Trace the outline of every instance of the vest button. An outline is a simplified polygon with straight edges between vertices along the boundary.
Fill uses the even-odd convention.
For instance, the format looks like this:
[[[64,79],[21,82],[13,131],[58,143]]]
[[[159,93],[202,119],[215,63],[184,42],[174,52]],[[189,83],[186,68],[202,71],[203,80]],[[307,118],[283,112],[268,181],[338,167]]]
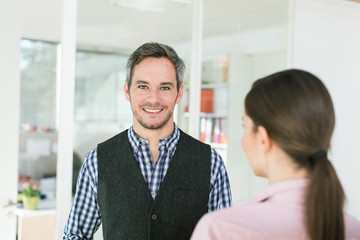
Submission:
[[[150,217],[154,220],[158,219],[157,218],[157,215],[155,214],[154,214]]]

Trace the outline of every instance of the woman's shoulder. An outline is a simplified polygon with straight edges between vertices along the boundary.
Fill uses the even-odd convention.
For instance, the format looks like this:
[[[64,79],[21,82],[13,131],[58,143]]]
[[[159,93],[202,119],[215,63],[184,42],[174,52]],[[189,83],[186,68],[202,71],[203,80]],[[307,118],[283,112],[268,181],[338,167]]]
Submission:
[[[360,221],[356,219],[356,218],[349,214],[345,213],[344,219],[345,223],[346,239],[351,240],[360,240]]]
[[[239,236],[242,236],[242,239],[249,239],[254,233],[248,230],[246,224],[243,224],[247,221],[241,221],[247,219],[240,216],[238,211],[242,209],[238,207],[229,207],[209,213],[203,216],[197,224],[193,234],[191,240],[214,239],[238,239]]]
[[[196,228],[194,234],[199,236],[193,239],[236,239],[240,236],[244,239],[267,239],[307,239],[305,233],[302,218],[301,211],[300,209],[294,210],[291,206],[287,208],[286,206],[274,206],[274,204],[264,203],[260,203],[256,204],[247,204],[240,206],[230,207],[207,214],[201,219]]]

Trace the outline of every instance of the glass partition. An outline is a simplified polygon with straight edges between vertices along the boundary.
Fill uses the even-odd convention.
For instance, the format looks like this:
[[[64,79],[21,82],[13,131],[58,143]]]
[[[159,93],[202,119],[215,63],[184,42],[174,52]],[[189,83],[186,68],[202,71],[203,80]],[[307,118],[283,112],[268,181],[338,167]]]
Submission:
[[[234,206],[247,201],[264,186],[268,183],[265,180],[254,176],[241,145],[243,131],[241,118],[244,110],[244,99],[253,82],[258,78],[283,69],[287,66],[288,7],[289,1],[283,0],[237,1],[220,1],[210,0],[204,2],[204,26],[203,49],[202,85],[201,100],[203,107],[211,105],[212,109],[205,109],[200,119],[200,131],[205,134],[205,141],[211,144],[222,156],[227,166],[232,189]]]
[[[126,73],[124,68],[128,56],[119,54],[83,51],[77,51],[76,72],[75,101],[75,123],[96,123],[131,122],[131,110],[122,90]]]
[[[49,200],[40,202],[38,208],[51,208],[55,207],[55,197],[56,183],[55,181],[57,161],[57,144],[56,113],[57,49],[58,43],[21,39],[21,54],[20,69],[21,73],[20,84],[20,121],[19,144],[19,165],[18,169],[19,181],[18,191],[22,192],[23,188],[22,183],[29,179],[36,181],[41,181],[41,198]]]
[[[203,1],[203,28],[198,30],[202,32],[202,68],[201,89],[190,89],[191,75],[192,39],[194,1],[164,0],[144,1],[138,0],[134,1],[118,0],[91,2],[80,0],[78,14],[78,45],[87,49],[117,53],[128,55],[141,44],[149,41],[162,42],[173,46],[185,61],[187,68],[184,84],[184,95],[176,113],[176,120],[181,129],[188,133],[190,116],[189,109],[190,103],[189,96],[191,91],[196,91],[200,99],[199,135],[201,140],[212,145],[222,156],[227,166],[233,191],[234,205],[245,202],[267,183],[254,177],[241,146],[241,138],[242,134],[241,119],[243,112],[243,100],[253,81],[260,77],[285,68],[287,64],[288,49],[289,1],[285,0],[234,1],[230,0],[222,1],[211,0]],[[98,142],[124,129],[131,124],[121,124],[121,117],[131,112],[116,113],[114,105],[115,97],[106,96],[107,98],[92,100],[91,108],[76,113],[79,120],[84,121],[81,125],[82,131],[75,132],[76,143],[81,149],[82,155]],[[98,91],[108,91],[115,95],[116,91],[123,92],[122,84],[114,85],[115,83],[103,76],[91,84],[82,79],[77,79],[77,87],[81,86],[90,91],[86,86],[98,86]],[[102,121],[90,124],[95,118],[85,114],[106,103],[110,104],[102,109],[101,117],[113,119],[114,128]],[[80,144],[82,136],[89,136],[87,143]],[[84,92],[85,99],[90,99],[94,94]],[[77,100],[78,108],[85,100],[79,98]],[[119,67],[120,72],[124,71],[125,65]],[[102,66],[94,66],[91,71]],[[107,76],[111,79],[115,76]]]
[[[164,0],[148,1],[135,0],[131,1],[121,0],[95,1],[78,0],[78,14],[77,39],[78,51],[77,56],[75,125],[74,134],[74,148],[77,154],[82,158],[99,143],[131,126],[132,116],[130,105],[126,100],[124,95],[125,71],[126,61],[129,55],[138,47],[146,42],[158,42],[167,44],[173,47],[183,59],[190,61],[191,47],[187,47],[191,44],[193,4],[189,1]],[[191,66],[187,64],[187,76]]]
[[[50,128],[55,129],[56,123],[56,75],[57,53],[57,44],[49,42],[28,40],[24,38],[21,42],[21,59],[20,66],[21,72],[20,91],[21,95],[20,102],[20,124],[25,128],[37,128],[41,129]]]

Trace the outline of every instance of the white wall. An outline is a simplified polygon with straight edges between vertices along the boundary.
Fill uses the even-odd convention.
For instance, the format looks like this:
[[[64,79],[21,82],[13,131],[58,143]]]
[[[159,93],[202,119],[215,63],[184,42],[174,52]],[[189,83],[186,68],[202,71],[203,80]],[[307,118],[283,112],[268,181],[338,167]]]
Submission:
[[[1,70],[0,87],[0,155],[0,181],[2,184],[2,188],[0,192],[0,213],[1,239],[15,239],[16,223],[15,206],[2,207],[9,204],[9,201],[16,202],[17,196],[17,182],[18,152],[19,116],[20,76],[19,72],[20,50],[20,41],[21,19],[19,16],[19,10],[21,4],[19,0],[2,2],[0,9],[0,65]]]
[[[337,171],[346,193],[348,201],[347,210],[358,218],[360,218],[360,179],[359,175],[360,171],[360,154],[359,150],[360,142],[360,107],[360,4],[347,1],[333,0],[295,0],[295,6],[293,31],[293,66],[310,71],[322,79],[329,90],[335,106],[336,120],[336,125],[332,143],[332,150],[331,159]]]

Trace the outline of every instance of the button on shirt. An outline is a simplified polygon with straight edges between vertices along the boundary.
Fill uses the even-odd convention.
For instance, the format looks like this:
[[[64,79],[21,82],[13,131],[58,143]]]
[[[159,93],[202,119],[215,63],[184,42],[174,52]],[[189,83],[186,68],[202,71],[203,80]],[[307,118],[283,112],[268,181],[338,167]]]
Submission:
[[[99,227],[101,223],[101,214],[99,206],[97,202],[97,186],[98,182],[97,159],[97,150],[96,148],[87,154],[79,173],[75,198],[68,220],[64,230],[64,235],[63,239],[92,239],[93,234]],[[180,137],[180,131],[175,124],[175,130],[169,138],[159,140],[159,156],[154,165],[149,148],[148,141],[141,138],[134,133],[132,126],[128,131],[128,139],[133,150],[134,156],[138,163],[145,181],[154,200],[156,195],[165,176],[172,158],[175,152],[178,141]],[[219,154],[213,149],[211,149],[211,170],[210,183],[211,187],[208,205],[208,212],[230,206],[232,203],[230,186],[228,177],[223,160]]]

